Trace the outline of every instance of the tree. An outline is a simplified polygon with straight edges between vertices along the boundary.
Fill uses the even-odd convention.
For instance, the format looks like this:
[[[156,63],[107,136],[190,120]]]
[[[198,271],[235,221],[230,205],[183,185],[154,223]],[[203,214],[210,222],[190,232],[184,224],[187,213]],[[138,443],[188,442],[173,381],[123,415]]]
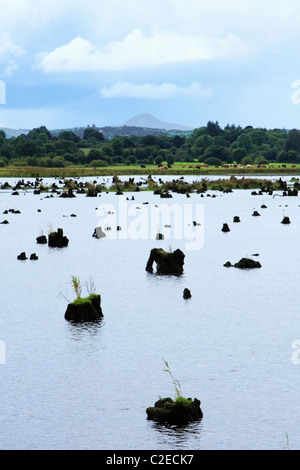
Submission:
[[[111,142],[112,149],[113,151],[113,155],[123,155],[124,150],[124,146],[123,141],[121,137],[114,137]]]
[[[185,143],[186,139],[185,137],[179,135],[175,135],[173,138],[173,140],[172,145],[173,145],[177,148],[178,148],[182,147]]]
[[[223,163],[221,159],[214,157],[209,157],[204,160],[204,163],[210,166],[221,166]]]
[[[77,145],[72,141],[66,140],[57,140],[54,145],[55,145],[55,148],[58,154],[62,155],[65,153],[76,153],[78,149]]]
[[[247,152],[245,148],[237,148],[232,151],[232,158],[234,162],[240,163],[243,158],[247,155]]]
[[[32,129],[27,135],[27,138],[35,140],[39,135],[40,134],[42,133],[46,135],[49,140],[50,138],[51,140],[52,136],[49,130],[44,126],[40,126],[42,127]]]
[[[214,140],[212,136],[206,134],[199,137],[195,140],[195,146],[204,150],[212,145]]]
[[[295,129],[293,129],[288,133],[287,138],[285,144],[285,149],[288,153],[289,150],[294,150],[299,153],[300,153],[300,131]]]
[[[77,143],[81,140],[80,139],[75,133],[71,131],[66,130],[59,133],[58,138],[60,140],[67,140],[72,142]]]
[[[207,126],[206,133],[213,137],[214,137],[221,134],[222,133],[222,129],[221,129],[217,120],[215,123],[211,121],[208,121]]]
[[[254,162],[253,161],[252,157],[248,156],[244,157],[241,161],[241,164],[244,165],[250,165]]]
[[[62,156],[55,156],[52,161],[52,163],[53,167],[60,168],[64,167],[66,166],[66,162]]]
[[[163,161],[162,157],[158,155],[155,159],[155,161],[154,159],[156,165],[161,165],[161,164]]]
[[[94,160],[90,162],[90,166],[93,167],[107,167],[108,165],[109,164],[105,161],[100,159],[96,159],[98,160]]]
[[[36,152],[36,145],[34,141],[32,140],[28,140],[22,139],[21,141],[20,139],[16,147],[16,151],[19,156],[33,156]]]
[[[104,140],[104,136],[103,136],[102,132],[98,131],[94,128],[86,128],[84,131],[83,135],[83,139],[85,140],[94,139],[98,141],[100,141]]]
[[[152,135],[149,135],[142,137],[142,144],[146,146],[149,146],[156,145],[156,136]]]
[[[101,150],[97,149],[91,149],[88,154],[86,158],[86,162],[89,163],[93,161],[94,160],[102,160],[104,155],[104,154]]]
[[[240,135],[239,136],[236,142],[238,148],[244,148],[248,154],[252,152],[252,142],[251,137],[247,134],[244,133]]]
[[[208,147],[205,152],[204,154],[205,158],[214,157],[218,158],[223,161],[232,161],[231,156],[230,158],[229,152],[226,148],[222,146],[213,145],[209,147]]]

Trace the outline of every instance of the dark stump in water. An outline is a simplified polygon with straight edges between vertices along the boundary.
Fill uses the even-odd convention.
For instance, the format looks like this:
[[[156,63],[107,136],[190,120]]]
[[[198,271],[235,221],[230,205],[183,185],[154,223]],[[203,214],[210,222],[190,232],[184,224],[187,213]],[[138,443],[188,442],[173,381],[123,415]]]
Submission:
[[[91,294],[90,297],[77,299],[73,302],[69,304],[65,313],[65,320],[72,321],[77,323],[82,322],[94,322],[100,320],[103,316],[101,305],[101,296],[97,294]]]
[[[47,239],[45,235],[40,235],[42,236],[37,237],[36,242],[37,240],[37,244],[47,244]]]
[[[247,258],[242,258],[238,263],[234,264],[235,269],[236,268],[243,269],[250,269],[261,268],[261,266],[260,262]]]
[[[157,268],[157,274],[162,275],[181,275],[183,272],[183,268],[185,255],[182,251],[178,249],[173,252],[168,253],[161,249],[157,249],[155,248],[151,250],[150,255],[146,267],[146,271],[152,274],[153,272],[153,263],[156,262]]]
[[[63,235],[63,231],[60,227],[57,231],[58,232],[51,232],[48,237],[48,243],[49,247],[54,247],[58,248],[67,247],[69,242],[69,239],[65,236]]]
[[[184,299],[188,299],[192,297],[191,293],[189,289],[185,288],[183,292],[183,297]]]
[[[190,422],[199,420],[204,416],[200,407],[201,402],[197,399],[192,400],[191,398],[186,398],[180,397],[175,400],[168,398],[164,398],[159,400],[155,403],[154,407],[150,407],[146,409],[147,417],[149,419],[163,424],[165,423],[173,425],[185,425],[190,423]]]
[[[25,252],[22,252],[21,254],[17,256],[17,259],[20,260],[26,260],[28,259]]]
[[[73,192],[72,188],[68,188],[68,190],[66,193],[65,191],[58,197],[63,198],[74,198],[76,197]]]
[[[230,229],[227,223],[224,223],[222,228],[222,232],[226,232],[224,233],[229,232],[230,232]]]
[[[291,223],[289,217],[285,216],[284,217],[281,223],[284,224],[290,224]]]

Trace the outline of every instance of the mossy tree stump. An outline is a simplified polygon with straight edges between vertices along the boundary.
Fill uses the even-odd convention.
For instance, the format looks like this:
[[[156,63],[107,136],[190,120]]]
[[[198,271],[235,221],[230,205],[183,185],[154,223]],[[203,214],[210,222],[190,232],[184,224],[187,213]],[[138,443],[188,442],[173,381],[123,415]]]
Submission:
[[[162,275],[181,275],[183,272],[183,268],[185,255],[182,251],[178,249],[173,252],[168,253],[161,249],[155,248],[151,250],[149,258],[146,267],[146,271],[153,274],[153,264],[155,261],[157,268],[157,274]]]
[[[253,260],[249,258],[242,258],[237,264],[236,262],[233,266],[229,261],[224,264],[224,267],[234,267],[239,269],[248,270],[252,269],[261,268],[262,267],[260,262]]]
[[[147,417],[148,419],[164,424],[176,425],[180,426],[188,424],[191,422],[199,420],[204,416],[200,407],[201,403],[198,399],[185,398],[181,396],[174,401],[171,397],[160,399],[155,403],[154,407],[150,407],[146,409]]]
[[[92,294],[88,296],[90,297],[76,299],[74,302],[68,304],[67,309],[65,313],[65,318],[66,320],[78,323],[81,322],[94,322],[100,320],[103,316],[101,305],[101,296],[97,294]]]

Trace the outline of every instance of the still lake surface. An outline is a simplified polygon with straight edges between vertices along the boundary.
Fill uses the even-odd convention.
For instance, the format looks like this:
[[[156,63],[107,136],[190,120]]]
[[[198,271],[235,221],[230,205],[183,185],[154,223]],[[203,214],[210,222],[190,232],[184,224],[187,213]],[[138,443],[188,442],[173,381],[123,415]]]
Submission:
[[[209,191],[203,196],[174,194],[172,199],[163,200],[151,192],[127,193],[123,196],[103,193],[97,199],[76,193],[76,198],[67,199],[21,190],[16,197],[10,190],[0,192],[0,213],[10,224],[0,225],[1,257],[0,339],[5,352],[0,365],[0,448],[16,450],[45,449],[161,450],[284,449],[287,445],[287,433],[290,449],[300,449],[300,412],[299,401],[300,379],[300,301],[300,197],[283,197],[272,195],[253,196],[249,190],[236,190],[231,193]],[[101,224],[104,209],[108,203],[118,211],[120,198],[126,199],[129,208],[140,208],[127,217],[134,223],[138,221],[139,211],[149,220],[150,208],[164,204],[184,206],[203,207],[201,225],[192,229],[201,233],[201,248],[187,251],[186,239],[169,238],[165,227],[156,227],[167,237],[163,240],[133,237],[133,227],[128,238],[109,237],[115,229],[104,239],[93,239],[94,228]],[[180,382],[183,395],[200,399],[204,416],[201,421],[182,428],[163,426],[147,420],[146,411],[159,397],[174,396],[174,387],[164,369],[163,358],[168,361],[173,374]],[[92,278],[102,299],[103,319],[99,324],[73,325],[63,319],[68,301],[74,299],[71,283],[72,275],[78,276],[83,284]],[[180,249],[185,253],[184,274],[180,277],[149,275],[145,270],[150,250],[156,247]],[[36,243],[36,236],[47,234],[50,226],[55,230],[62,228],[69,241],[68,248],[54,249]],[[247,271],[223,267],[226,261],[236,262],[255,253],[263,268]],[[181,296],[187,286],[193,297],[187,301]],[[25,250],[28,260],[19,262],[16,257]],[[291,225],[280,224],[284,214],[290,218]],[[230,233],[221,232],[223,223],[229,223]],[[2,214],[9,209],[20,210],[20,214]],[[38,261],[29,261],[30,253],[38,254]],[[240,216],[241,223],[233,223],[233,216]],[[251,216],[255,207],[261,217]],[[185,215],[182,223],[192,224]]]

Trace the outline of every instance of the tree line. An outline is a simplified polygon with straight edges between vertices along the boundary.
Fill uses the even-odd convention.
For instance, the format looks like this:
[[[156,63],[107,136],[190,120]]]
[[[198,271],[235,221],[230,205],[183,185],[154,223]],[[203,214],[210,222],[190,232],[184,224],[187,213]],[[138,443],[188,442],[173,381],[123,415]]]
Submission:
[[[93,127],[87,127],[81,137],[71,130],[63,130],[56,135],[52,133],[43,125],[17,137],[7,138],[4,131],[0,130],[0,166],[12,165],[17,166],[63,167],[74,165],[100,167],[120,164],[127,165],[145,165],[154,164],[159,166],[163,164],[172,165],[176,162],[192,162],[203,163],[207,165],[240,164],[295,163],[300,163],[300,130],[295,130],[254,128],[250,126],[243,127],[229,124],[222,129],[218,122],[209,121],[206,126],[201,127],[188,134],[182,133],[171,135],[167,133],[159,136],[150,134],[142,137],[133,135],[117,136],[106,140],[102,133]]]

